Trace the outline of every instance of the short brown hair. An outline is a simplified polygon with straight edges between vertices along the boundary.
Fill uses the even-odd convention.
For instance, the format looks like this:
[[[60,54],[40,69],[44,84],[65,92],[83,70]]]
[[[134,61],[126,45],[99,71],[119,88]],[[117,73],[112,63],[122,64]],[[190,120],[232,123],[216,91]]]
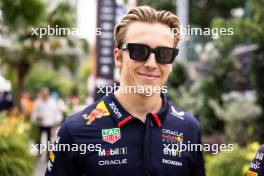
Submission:
[[[148,6],[139,6],[130,10],[121,20],[116,26],[114,32],[114,34],[115,46],[119,48],[122,43],[124,42],[124,38],[127,30],[127,26],[133,22],[140,22],[155,23],[155,22],[163,24],[168,26],[172,31],[174,35],[174,47],[176,47],[180,39],[180,37],[179,33],[174,33],[175,29],[178,29],[175,31],[180,31],[180,22],[178,17],[174,14],[168,11],[162,10],[163,11],[158,11]]]

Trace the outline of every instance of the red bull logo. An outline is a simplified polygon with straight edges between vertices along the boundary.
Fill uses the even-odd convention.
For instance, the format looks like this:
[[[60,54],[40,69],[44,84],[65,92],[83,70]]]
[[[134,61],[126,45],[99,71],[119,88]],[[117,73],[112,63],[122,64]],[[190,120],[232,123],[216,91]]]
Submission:
[[[87,114],[83,115],[84,119],[88,120],[87,121],[87,125],[90,125],[95,119],[99,119],[103,117],[103,116],[107,116],[111,114],[110,113],[107,108],[104,102],[105,101],[101,101],[101,102],[97,104],[96,109],[94,109],[87,117]]]

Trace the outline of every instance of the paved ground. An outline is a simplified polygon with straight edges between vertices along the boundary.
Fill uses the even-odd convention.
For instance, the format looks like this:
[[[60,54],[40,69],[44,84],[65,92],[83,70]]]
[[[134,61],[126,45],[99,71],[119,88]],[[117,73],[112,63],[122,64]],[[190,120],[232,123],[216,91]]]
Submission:
[[[47,161],[46,158],[42,157],[41,157],[37,159],[37,162],[35,166],[34,176],[44,176],[45,174],[46,169],[47,165]]]
[[[47,158],[47,154],[46,152],[48,151],[46,151],[39,156],[38,155],[38,151],[32,152],[34,151],[31,151],[33,155],[37,156],[39,158],[37,158],[35,167],[34,174],[33,176],[43,176],[45,175],[46,167],[47,169],[47,164],[48,162],[46,156]],[[41,137],[41,143],[44,144],[47,139],[47,136],[44,132]]]

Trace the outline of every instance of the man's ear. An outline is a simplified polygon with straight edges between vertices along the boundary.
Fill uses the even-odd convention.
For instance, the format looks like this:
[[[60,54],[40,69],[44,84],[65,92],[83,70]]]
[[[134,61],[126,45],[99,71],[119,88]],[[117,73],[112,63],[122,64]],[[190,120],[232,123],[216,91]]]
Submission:
[[[122,52],[117,48],[115,48],[113,52],[114,57],[115,61],[115,66],[119,69],[121,70],[122,64]]]

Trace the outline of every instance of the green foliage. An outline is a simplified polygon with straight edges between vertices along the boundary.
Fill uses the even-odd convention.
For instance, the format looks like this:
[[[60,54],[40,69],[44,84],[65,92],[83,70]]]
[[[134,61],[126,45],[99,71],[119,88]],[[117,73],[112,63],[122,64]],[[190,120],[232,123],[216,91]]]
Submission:
[[[73,84],[73,80],[58,73],[51,69],[47,69],[46,67],[39,65],[35,65],[30,72],[26,80],[26,90],[36,93],[43,87],[48,87],[52,90],[56,90],[59,91],[62,96],[67,96],[71,95],[72,90],[74,86]]]
[[[252,41],[258,43],[261,48],[263,48],[264,46],[264,35],[263,31],[264,25],[264,19],[263,21],[264,15],[263,7],[264,5],[264,0],[250,0],[249,3],[249,7],[251,18],[247,18],[245,21],[249,26],[250,36]]]
[[[227,19],[232,16],[231,15],[231,9],[242,7],[245,5],[244,1],[238,0],[213,0],[209,1],[199,0],[190,0],[189,2],[190,20],[190,24],[193,24],[202,27],[209,27],[211,23],[211,22],[214,18],[221,17],[225,19]],[[172,0],[139,0],[139,4],[142,5],[150,5],[150,6],[159,10],[166,10],[170,11],[173,13],[177,12],[176,11],[176,1]]]
[[[245,22],[249,25],[248,30],[250,31],[249,36],[252,42],[257,43],[259,47],[259,51],[257,51],[255,56],[251,61],[251,72],[250,70],[251,78],[251,82],[253,86],[253,87],[256,91],[257,102],[261,107],[263,112],[256,120],[254,124],[255,134],[259,137],[259,141],[264,142],[264,130],[263,132],[264,124],[264,91],[263,93],[264,87],[264,76],[263,78],[264,72],[264,35],[263,31],[264,27],[264,20],[263,22],[264,14],[263,8],[264,2],[264,0],[250,0],[249,2],[250,18],[245,19]]]
[[[180,62],[176,62],[173,67],[172,71],[168,80],[168,86],[173,87],[171,88],[176,88],[183,84],[184,84],[188,77],[186,68],[184,63]]]
[[[150,0],[139,0],[138,3],[139,1],[139,5],[149,5],[154,8],[158,10],[167,10],[173,13],[175,13],[176,9],[176,5],[175,0],[154,0],[156,1]]]
[[[30,124],[23,121],[19,115],[13,116],[8,116],[1,114],[3,115],[0,120],[0,175],[7,176],[19,176],[32,175],[34,167],[34,157],[30,155],[28,149],[29,143],[28,132],[30,128]]]
[[[220,100],[223,93],[228,91],[231,90],[230,83],[232,82],[233,78],[233,74],[239,70],[240,66],[240,65],[235,59],[230,56],[223,53],[218,57],[216,58],[212,58],[209,62],[211,66],[210,70],[208,74],[208,77],[204,79],[204,83],[202,87],[202,90],[205,95],[211,98],[218,100]]]
[[[221,104],[221,97],[223,93],[230,90],[230,82],[232,82],[232,76],[234,72],[238,70],[239,66],[237,62],[233,59],[226,53],[222,53],[216,58],[211,58],[208,60],[209,70],[206,77],[201,78],[201,80],[195,82],[194,85],[189,88],[188,87],[177,90],[173,90],[177,94],[170,96],[176,103],[179,107],[186,108],[185,110],[190,112],[194,112],[194,116],[198,117],[203,127],[203,132],[210,134],[216,131],[223,131],[223,121],[218,118],[213,108],[209,104],[209,100],[214,100]],[[179,72],[172,72],[172,77],[179,77]],[[175,79],[170,81],[172,82],[178,79]]]
[[[251,59],[251,65],[250,78],[252,87],[254,88],[256,92],[257,102],[262,109],[262,113],[256,119],[251,122],[251,129],[253,129],[255,136],[259,138],[259,142],[260,141],[264,142],[264,133],[262,129],[264,128],[264,96],[263,92],[264,88],[264,80],[262,75],[264,75],[264,58],[263,54],[264,38],[263,34],[264,22],[263,23],[264,13],[262,7],[264,3],[264,0],[250,0],[246,2],[245,10],[246,15],[241,18],[233,17],[228,20],[225,20],[222,18],[215,19],[212,23],[212,27],[230,27],[234,28],[234,35],[230,37],[226,36],[219,37],[221,38],[215,42],[219,49],[220,53],[231,53],[235,46],[239,45],[252,44],[258,44],[259,49]],[[241,83],[245,82],[246,77],[238,77]]]
[[[169,89],[168,95],[171,100],[178,106],[184,110],[189,112],[196,116],[200,113],[199,112],[203,105],[203,101],[204,95],[200,93],[200,86],[201,82],[195,82],[193,85],[187,88],[187,87],[183,85],[179,87],[175,90],[176,89]]]
[[[34,161],[33,157],[28,153],[28,146],[27,139],[22,135],[15,134],[11,134],[7,136],[0,135],[0,175],[11,176],[20,176],[31,175],[33,171]]]
[[[245,175],[248,169],[250,162],[254,157],[256,152],[257,152],[259,146],[260,145],[256,143],[252,143],[245,148],[240,148],[239,146],[235,145],[234,150],[230,151],[222,152],[216,155],[207,155],[206,158],[206,170],[207,176],[236,176]]]
[[[55,26],[58,25],[60,27],[72,27],[74,23],[74,21],[76,21],[74,14],[74,10],[71,5],[65,2],[61,2],[56,8],[49,16],[48,21],[49,19],[49,23],[51,26]]]
[[[199,118],[200,122],[201,123],[203,128],[202,130],[204,134],[206,134],[210,135],[218,132],[222,132],[224,128],[224,124],[222,120],[219,119],[213,109],[209,104],[208,101],[209,103],[210,98],[204,98],[203,101],[203,105],[197,117]]]
[[[0,23],[3,23],[4,28],[0,30],[0,34],[5,39],[10,42],[12,47],[6,46],[0,46],[1,58],[6,69],[7,77],[11,80],[13,89],[14,90],[15,104],[19,106],[19,100],[25,85],[25,80],[31,69],[35,64],[41,61],[49,63],[54,66],[55,70],[62,67],[70,70],[72,74],[76,73],[78,66],[80,57],[84,55],[84,52],[88,52],[89,47],[86,40],[78,40],[77,38],[66,36],[52,36],[46,35],[41,38],[37,35],[32,35],[32,27],[37,28],[43,27],[47,29],[49,24],[50,27],[60,28],[62,27],[71,29],[75,21],[75,9],[70,4],[65,1],[60,3],[54,8],[47,8],[48,2],[41,0],[19,0],[14,2],[9,0],[3,0],[0,4],[0,10],[2,13],[3,19]],[[57,84],[66,85],[61,87],[63,93],[69,94],[69,86],[71,86],[67,79],[60,79]],[[55,86],[56,89],[59,86]]]
[[[224,121],[229,122],[238,123],[238,121],[245,120],[249,121],[254,119],[256,117],[261,113],[261,109],[259,106],[255,105],[253,101],[241,98],[232,98],[234,99],[224,101],[223,106],[220,106],[216,101],[212,100],[209,103],[214,109],[219,118],[223,119]]]
[[[251,70],[250,68],[251,76],[251,80],[252,84],[254,87],[256,91],[257,95],[257,101],[260,106],[264,109],[264,75],[264,54],[262,53],[263,54],[259,54],[254,57],[251,63]]]
[[[29,135],[29,137],[35,144],[39,143],[40,136],[40,134],[41,136],[39,127],[36,123],[32,123],[31,126],[31,128],[28,135]]]
[[[232,18],[227,20],[221,17],[217,17],[219,18],[215,18],[211,23],[211,28],[232,28],[233,30],[233,35],[223,35],[219,36],[219,39],[214,41],[214,43],[220,54],[225,55],[227,55],[231,53],[232,51],[236,46],[237,45],[243,43],[248,43],[249,41],[249,33],[250,33],[248,24],[242,19],[244,18],[234,17]]]
[[[219,17],[223,17],[221,18],[227,19],[232,16],[231,15],[231,10],[235,8],[242,7],[244,6],[244,1],[238,0],[215,0],[211,1],[195,0],[190,0],[190,19],[191,23],[196,25],[196,24],[202,27],[209,27],[214,18]]]
[[[222,95],[226,92],[232,90],[231,84],[233,81],[233,77],[234,73],[238,71],[240,66],[238,62],[234,59],[227,53],[221,52],[218,57],[214,58],[209,58],[208,62],[209,67],[209,71],[205,77],[201,79],[200,93],[204,95],[203,100],[203,105],[200,110],[198,116],[205,129],[203,130],[209,134],[215,131],[223,131],[223,121],[219,118],[218,118],[216,113],[214,109],[209,104],[210,100],[214,100],[220,104],[222,103]]]
[[[83,63],[81,64],[79,69],[78,70],[76,81],[77,86],[77,90],[78,96],[80,99],[81,100],[85,100],[85,99],[87,96],[87,84],[88,78],[92,71],[92,62],[91,64],[90,59],[87,59],[87,61],[83,61]]]
[[[261,114],[261,109],[259,106],[255,105],[254,101],[245,99],[241,97],[242,98],[235,98],[223,101],[223,105],[221,107],[216,101],[212,100],[209,101],[209,105],[213,108],[215,113],[216,113],[217,117],[225,122],[225,141],[234,142],[235,142],[241,145],[244,145],[254,137],[252,133],[253,129],[249,126],[255,118],[259,115]]]
[[[2,11],[3,19],[4,23],[11,26],[10,30],[16,30],[19,28],[23,28],[30,25],[35,26],[33,25],[38,25],[40,20],[41,21],[44,17],[45,15],[45,11],[46,7],[43,1],[44,0],[15,0],[17,1],[9,0],[1,0],[0,7]]]
[[[262,53],[263,54],[259,54],[254,57],[251,64],[251,82],[253,86],[256,91],[257,102],[262,109],[263,113],[259,115],[257,119],[254,122],[254,130],[256,134],[259,138],[259,141],[264,142],[264,130],[263,132],[264,126],[264,84],[264,54]]]
[[[202,90],[206,83],[202,80],[199,81],[196,81],[193,85],[186,87],[188,86],[183,85],[179,87],[176,89],[169,89],[169,94],[168,92],[169,97],[176,105],[177,106],[181,108],[185,111],[192,113],[194,116],[198,118],[202,126],[202,130],[204,134],[212,134],[213,132],[220,131],[223,129],[223,124],[221,120],[218,119],[212,107],[210,107],[208,103],[211,98],[206,94],[202,91]]]

